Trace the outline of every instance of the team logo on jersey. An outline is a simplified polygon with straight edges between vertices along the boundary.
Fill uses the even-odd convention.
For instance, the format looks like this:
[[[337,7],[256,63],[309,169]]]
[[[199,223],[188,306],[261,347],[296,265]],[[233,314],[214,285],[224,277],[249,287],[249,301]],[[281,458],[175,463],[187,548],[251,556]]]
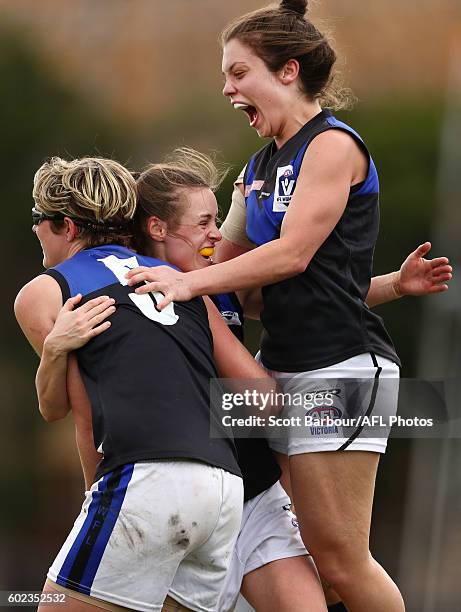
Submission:
[[[290,202],[296,185],[296,181],[292,165],[287,165],[289,166],[278,167],[277,170],[275,190],[273,204],[273,212],[285,212]]]

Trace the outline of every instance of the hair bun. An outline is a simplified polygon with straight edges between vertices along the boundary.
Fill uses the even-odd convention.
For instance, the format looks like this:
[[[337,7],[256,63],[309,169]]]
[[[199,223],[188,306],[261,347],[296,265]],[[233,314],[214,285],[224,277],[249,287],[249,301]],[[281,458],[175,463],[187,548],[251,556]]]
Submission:
[[[281,0],[280,7],[283,10],[295,13],[302,17],[307,13],[308,0]]]

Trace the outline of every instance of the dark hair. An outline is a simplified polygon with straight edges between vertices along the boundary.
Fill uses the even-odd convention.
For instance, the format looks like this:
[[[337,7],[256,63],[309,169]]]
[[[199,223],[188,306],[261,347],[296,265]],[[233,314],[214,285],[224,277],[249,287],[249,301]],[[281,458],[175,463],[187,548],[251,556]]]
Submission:
[[[215,161],[208,156],[188,147],[183,147],[174,150],[163,162],[149,165],[137,178],[138,203],[134,219],[135,229],[134,233],[135,247],[139,252],[144,252],[149,241],[146,224],[149,217],[155,216],[167,223],[171,232],[177,228],[184,210],[187,197],[185,190],[196,188],[208,188],[215,193],[227,173],[228,169],[217,165]]]
[[[350,102],[350,93],[336,84],[337,75],[331,72],[336,59],[336,54],[326,36],[319,31],[305,16],[307,9],[307,0],[282,0],[279,6],[273,5],[249,13],[237,18],[227,25],[221,34],[221,46],[233,39],[237,39],[248,46],[263,60],[270,71],[276,73],[291,59],[296,59],[299,63],[299,76],[304,93],[312,99],[319,99],[324,106],[337,109],[348,106]]]
[[[296,13],[302,16],[302,17],[306,14],[308,1],[306,0],[282,0],[280,3],[280,9]]]

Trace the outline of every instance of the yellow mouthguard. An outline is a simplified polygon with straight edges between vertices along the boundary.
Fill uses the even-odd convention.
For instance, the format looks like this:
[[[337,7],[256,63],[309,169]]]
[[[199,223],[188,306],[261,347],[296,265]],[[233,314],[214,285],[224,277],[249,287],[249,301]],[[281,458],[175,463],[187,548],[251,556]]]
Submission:
[[[208,247],[202,249],[198,252],[203,256],[208,257],[212,255],[214,252],[214,248]]]

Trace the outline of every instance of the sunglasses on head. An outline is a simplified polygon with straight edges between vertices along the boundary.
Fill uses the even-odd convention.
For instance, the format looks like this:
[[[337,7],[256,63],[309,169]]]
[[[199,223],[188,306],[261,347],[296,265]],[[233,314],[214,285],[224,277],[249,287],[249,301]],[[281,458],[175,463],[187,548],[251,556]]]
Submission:
[[[32,209],[32,221],[33,225],[39,225],[42,221],[47,220],[60,220],[64,219],[64,215],[60,213],[51,214],[47,214],[43,212],[39,211],[34,207]]]

